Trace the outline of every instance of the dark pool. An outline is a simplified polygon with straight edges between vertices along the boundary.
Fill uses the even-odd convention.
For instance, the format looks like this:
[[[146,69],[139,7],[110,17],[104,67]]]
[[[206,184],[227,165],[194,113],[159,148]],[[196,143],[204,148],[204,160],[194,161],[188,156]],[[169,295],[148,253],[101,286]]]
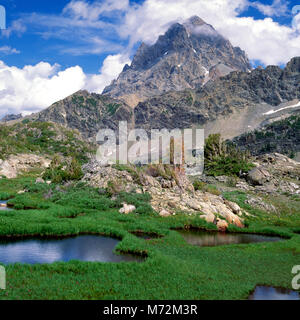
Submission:
[[[179,232],[188,243],[192,245],[199,246],[216,246],[234,244],[242,244],[264,242],[272,242],[282,240],[281,238],[261,235],[251,234],[243,234],[239,233],[239,234],[232,233],[232,234],[216,232],[210,232],[194,230],[180,230]]]
[[[248,299],[251,300],[300,300],[300,295],[298,292],[286,289],[263,286],[257,286],[254,291],[249,297]]]
[[[51,263],[58,261],[65,262],[72,260],[104,262],[127,262],[136,261],[140,262],[144,260],[142,257],[131,255],[118,255],[112,252],[119,241],[115,239],[107,237],[88,235],[62,239],[46,239],[48,240],[33,239],[13,241],[0,241],[0,262],[4,264],[21,263],[35,264],[38,263],[44,264]]]

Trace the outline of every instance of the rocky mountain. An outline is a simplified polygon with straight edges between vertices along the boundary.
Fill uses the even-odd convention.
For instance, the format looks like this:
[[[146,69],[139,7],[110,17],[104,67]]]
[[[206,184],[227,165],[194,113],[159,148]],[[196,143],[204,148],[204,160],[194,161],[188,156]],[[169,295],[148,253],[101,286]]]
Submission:
[[[235,71],[228,75],[209,82],[205,85],[196,89],[186,89],[182,91],[171,91],[161,95],[155,96],[139,103],[134,110],[122,100],[113,98],[108,95],[102,95],[80,91],[54,104],[50,107],[30,117],[30,119],[55,122],[70,128],[79,130],[84,137],[94,139],[99,129],[104,128],[116,129],[120,120],[127,121],[129,125],[148,130],[166,128],[188,128],[192,126],[205,128],[206,135],[218,132],[226,139],[231,139],[246,132],[261,128],[265,125],[290,116],[300,108],[299,102],[300,98],[300,57],[296,57],[289,62],[286,67],[282,69],[276,66],[270,66],[264,69],[258,68],[249,72]]]
[[[233,47],[231,43],[221,35],[211,26],[195,15],[186,22],[182,24],[178,23],[173,24],[164,35],[160,36],[154,45],[149,45],[142,43],[136,53],[130,66],[126,65],[116,81],[115,79],[111,85],[104,89],[103,94],[124,100],[127,104],[133,107],[139,102],[151,97],[170,91],[178,91],[186,89],[194,89],[203,85],[211,79],[215,79],[225,75],[235,70],[246,71],[250,70],[251,66],[245,53],[238,47]]]
[[[264,69],[258,68],[249,72],[236,71],[229,74],[194,90],[172,91],[139,103],[134,110],[136,127],[141,127],[149,130],[153,128],[188,128],[193,125],[197,127],[205,127],[206,133],[219,132],[226,138],[231,138],[258,127],[263,123],[272,119],[276,119],[279,114],[288,114],[294,107],[299,109],[300,89],[300,56],[291,60],[284,69],[276,66],[270,66]]]
[[[22,118],[22,114],[9,114],[5,116],[0,120],[0,122],[7,122],[21,119]]]

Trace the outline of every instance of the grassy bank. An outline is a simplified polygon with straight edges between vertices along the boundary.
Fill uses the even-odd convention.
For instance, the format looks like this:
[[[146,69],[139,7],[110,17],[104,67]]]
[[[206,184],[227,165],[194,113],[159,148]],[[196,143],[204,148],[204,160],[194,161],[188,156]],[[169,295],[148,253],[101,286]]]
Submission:
[[[9,199],[9,203],[19,210],[0,211],[0,237],[57,236],[77,235],[82,233],[105,234],[121,239],[116,249],[117,252],[132,252],[149,256],[144,263],[94,263],[74,261],[66,263],[55,263],[48,265],[29,265],[17,264],[6,266],[7,278],[7,290],[0,292],[0,299],[245,299],[257,284],[291,288],[292,267],[300,263],[300,235],[292,232],[300,228],[299,215],[270,216],[263,212],[258,212],[258,218],[251,217],[246,220],[247,229],[243,231],[285,236],[287,239],[279,242],[233,245],[220,247],[200,248],[188,244],[174,229],[190,226],[215,230],[215,226],[207,223],[195,216],[178,215],[167,218],[161,218],[149,209],[149,197],[145,195],[121,194],[114,201],[106,194],[100,195],[97,190],[80,184],[67,187],[60,185],[35,184],[30,176],[12,180],[0,179],[0,196],[3,201]],[[129,199],[139,208],[138,214],[121,215],[118,210],[122,202]],[[134,230],[162,235],[163,237],[150,240],[144,240],[133,235]],[[235,193],[228,193],[227,198],[237,197],[236,201],[243,205],[243,196]],[[16,194],[21,190],[28,190],[23,194]],[[242,231],[235,228],[230,228],[234,232]],[[284,223],[278,223],[283,219]]]

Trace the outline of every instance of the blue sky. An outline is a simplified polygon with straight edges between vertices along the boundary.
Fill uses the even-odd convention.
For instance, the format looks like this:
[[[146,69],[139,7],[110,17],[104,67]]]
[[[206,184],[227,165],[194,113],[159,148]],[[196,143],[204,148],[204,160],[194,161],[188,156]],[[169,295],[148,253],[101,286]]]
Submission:
[[[28,113],[37,111],[62,98],[82,88],[101,93],[102,89],[114,79],[122,69],[125,63],[130,63],[131,58],[141,41],[151,44],[157,39],[158,35],[164,33],[170,24],[176,21],[182,22],[190,16],[196,14],[212,25],[235,45],[240,47],[246,51],[254,65],[260,64],[265,65],[271,64],[284,65],[292,57],[300,54],[300,12],[296,15],[291,14],[293,6],[300,5],[300,1],[267,0],[263,1],[245,0],[139,0],[133,1],[121,0],[0,0],[0,4],[5,6],[7,15],[7,30],[0,32],[0,116],[10,112],[23,112]]]

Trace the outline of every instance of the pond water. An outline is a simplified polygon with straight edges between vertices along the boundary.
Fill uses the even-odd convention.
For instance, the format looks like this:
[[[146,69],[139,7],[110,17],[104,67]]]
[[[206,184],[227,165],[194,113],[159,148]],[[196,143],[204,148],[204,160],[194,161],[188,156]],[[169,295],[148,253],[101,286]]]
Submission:
[[[8,210],[12,210],[13,209],[9,208],[6,206],[7,202],[8,201],[0,201],[0,211]]]
[[[119,241],[115,239],[107,237],[88,235],[70,238],[60,239],[31,239],[12,241],[0,241],[0,262],[5,264],[20,263],[34,264],[41,263],[65,262],[72,260],[103,262],[128,262],[135,261],[140,262],[145,260],[141,257],[127,254],[118,255],[112,252]]]
[[[265,286],[257,286],[254,291],[249,297],[248,299],[251,300],[300,300],[300,295],[298,292],[282,288],[277,288]]]
[[[251,234],[242,234],[228,233],[212,232],[193,230],[180,230],[179,232],[188,243],[192,245],[199,246],[216,246],[234,244],[242,244],[264,242],[272,242],[282,240],[281,238],[261,235]]]

